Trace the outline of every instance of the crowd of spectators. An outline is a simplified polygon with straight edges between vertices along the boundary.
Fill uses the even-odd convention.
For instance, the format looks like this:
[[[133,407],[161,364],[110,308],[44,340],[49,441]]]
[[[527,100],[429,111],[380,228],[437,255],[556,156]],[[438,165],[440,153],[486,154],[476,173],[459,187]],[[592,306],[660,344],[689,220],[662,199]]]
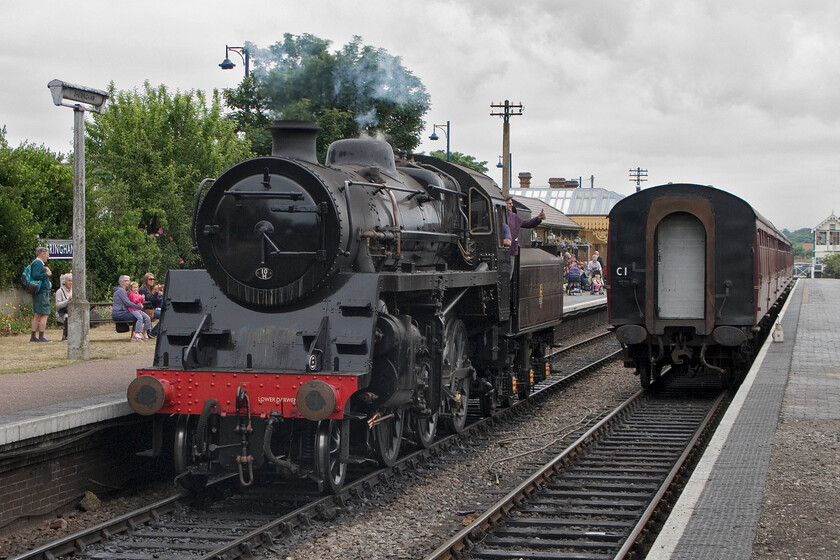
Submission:
[[[163,301],[164,284],[156,284],[154,273],[146,273],[143,277],[141,286],[127,275],[121,275],[113,290],[111,316],[114,321],[133,321],[131,342],[153,339],[158,335],[159,322],[152,328],[152,321],[160,318]],[[44,247],[38,247],[35,252],[35,258],[28,268],[30,282],[37,286],[32,296],[34,315],[31,322],[31,335],[30,342],[52,342],[44,336],[47,320],[51,312],[51,270],[46,264],[49,258],[49,250]],[[56,313],[55,322],[63,327],[62,341],[67,341],[68,317],[68,307],[73,295],[72,287],[73,280],[72,273],[61,274],[59,288],[55,292]]]

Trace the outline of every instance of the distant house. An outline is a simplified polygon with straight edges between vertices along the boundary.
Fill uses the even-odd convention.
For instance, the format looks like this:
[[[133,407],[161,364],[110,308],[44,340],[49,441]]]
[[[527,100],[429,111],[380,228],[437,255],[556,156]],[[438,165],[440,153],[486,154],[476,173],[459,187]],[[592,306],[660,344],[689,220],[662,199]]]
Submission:
[[[524,197],[537,199],[555,208],[580,225],[578,245],[586,251],[578,251],[578,259],[591,257],[592,251],[599,251],[601,256],[606,258],[608,226],[608,215],[612,207],[625,196],[602,188],[581,188],[577,181],[570,181],[560,178],[550,178],[548,187],[531,187],[531,172],[519,173],[519,187],[510,186],[510,194],[519,198]]]
[[[826,256],[833,254],[840,253],[840,219],[832,213],[832,214],[810,231],[814,236],[814,251],[815,263],[819,265]]]

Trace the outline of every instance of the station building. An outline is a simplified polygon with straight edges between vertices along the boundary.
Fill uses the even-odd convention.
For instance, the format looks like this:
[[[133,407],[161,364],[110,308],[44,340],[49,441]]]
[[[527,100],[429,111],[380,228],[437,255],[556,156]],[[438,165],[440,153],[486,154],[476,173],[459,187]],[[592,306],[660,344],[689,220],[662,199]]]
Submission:
[[[833,213],[810,231],[814,236],[814,254],[815,264],[819,265],[824,258],[832,254],[840,253],[840,219]]]
[[[570,252],[576,254],[578,260],[589,260],[594,251],[598,251],[605,260],[607,256],[608,215],[612,207],[625,196],[607,189],[591,187],[582,189],[579,181],[560,178],[549,178],[547,187],[531,186],[531,172],[523,172],[518,174],[519,180],[519,187],[510,186],[510,194],[520,199],[529,198],[540,200],[558,210],[578,224],[580,228],[575,238],[562,239],[560,243],[575,247]]]

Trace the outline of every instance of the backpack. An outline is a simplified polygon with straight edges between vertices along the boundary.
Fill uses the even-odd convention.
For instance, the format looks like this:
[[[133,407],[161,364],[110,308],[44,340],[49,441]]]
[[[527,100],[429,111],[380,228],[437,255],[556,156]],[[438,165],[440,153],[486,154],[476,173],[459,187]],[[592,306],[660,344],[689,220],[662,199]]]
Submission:
[[[41,286],[41,281],[31,281],[31,265],[27,265],[24,269],[23,273],[21,275],[21,284],[28,294],[33,295],[38,292]]]

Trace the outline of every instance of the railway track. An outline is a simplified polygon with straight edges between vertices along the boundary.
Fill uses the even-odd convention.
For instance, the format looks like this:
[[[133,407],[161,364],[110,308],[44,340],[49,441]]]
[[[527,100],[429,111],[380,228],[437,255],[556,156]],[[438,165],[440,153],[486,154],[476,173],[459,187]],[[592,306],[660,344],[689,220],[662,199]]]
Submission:
[[[415,470],[461,446],[468,440],[486,440],[486,433],[494,423],[502,422],[507,415],[522,413],[521,409],[533,404],[567,385],[604,361],[613,358],[613,354],[584,367],[569,367],[575,361],[564,359],[563,370],[555,364],[550,377],[535,387],[530,399],[516,403],[513,407],[501,409],[492,418],[481,418],[479,400],[470,403],[470,417],[475,420],[463,434],[450,436],[439,441],[431,448],[410,453],[389,469],[365,470],[337,496],[320,496],[312,492],[284,491],[281,487],[242,492],[233,490],[234,480],[228,478],[218,481],[208,498],[201,501],[188,494],[179,494],[116,519],[21,555],[16,559],[93,558],[139,559],[144,558],[186,558],[229,559],[247,557],[258,548],[271,549],[273,544],[317,520],[331,519],[337,509],[391,481],[405,471]],[[550,356],[554,359],[598,342],[606,337],[605,333],[562,349]]]
[[[625,558],[637,553],[661,515],[675,497],[671,491],[676,481],[690,470],[688,466],[710,432],[709,428],[728,403],[727,395],[718,389],[698,387],[691,378],[674,379],[670,387],[657,394],[640,391],[580,437],[573,445],[540,467],[528,478],[426,558],[430,560],[457,558],[492,559],[540,559]]]

